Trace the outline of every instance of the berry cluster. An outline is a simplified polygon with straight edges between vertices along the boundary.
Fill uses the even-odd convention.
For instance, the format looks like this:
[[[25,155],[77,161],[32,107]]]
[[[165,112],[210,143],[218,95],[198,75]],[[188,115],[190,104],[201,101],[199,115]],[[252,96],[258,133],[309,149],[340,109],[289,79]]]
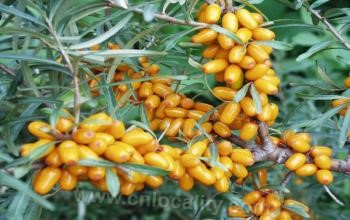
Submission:
[[[292,131],[286,131],[283,136],[279,141],[278,145],[281,144],[289,147],[294,153],[285,161],[285,166],[288,170],[293,171],[299,176],[309,176],[316,175],[317,180],[323,185],[327,185],[333,182],[333,175],[330,169],[332,166],[332,159],[331,161],[332,149],[324,146],[311,146],[310,144],[312,140],[310,135],[306,133],[296,133]]]
[[[74,123],[71,117],[59,117],[55,128],[42,121],[31,122],[28,126],[29,133],[40,139],[33,143],[24,144],[21,149],[21,155],[26,156],[40,147],[48,147],[42,155],[46,167],[39,171],[34,180],[34,188],[37,193],[47,194],[58,181],[62,190],[71,190],[75,188],[79,180],[89,180],[103,191],[107,190],[106,179],[106,167],[88,167],[79,165],[77,161],[86,159],[99,160],[105,159],[119,164],[126,163],[141,164],[160,168],[168,171],[171,179],[178,180],[181,188],[187,191],[193,188],[195,180],[205,185],[214,185],[217,191],[224,192],[228,191],[232,174],[238,178],[245,178],[248,174],[246,167],[254,163],[253,156],[249,150],[233,148],[231,143],[227,141],[222,141],[217,144],[218,150],[218,160],[222,166],[211,166],[210,161],[209,139],[205,139],[189,144],[188,150],[184,150],[166,145],[160,145],[152,135],[137,127],[132,127],[126,130],[123,122],[113,119],[105,113],[98,113],[88,117],[80,123],[78,128],[73,132],[72,130]],[[113,167],[113,172],[118,175],[121,182],[120,192],[125,196],[143,188],[145,184],[155,189],[164,183],[163,176],[148,176],[139,172],[125,170]],[[58,139],[55,137],[62,137],[63,134],[65,139]]]
[[[257,191],[252,191],[243,196],[243,200],[245,204],[249,207],[249,214],[239,206],[233,205],[228,208],[228,215],[231,217],[242,218],[253,217],[258,217],[259,220],[268,220],[272,219],[285,220],[285,219],[292,220],[296,220],[303,219],[302,216],[293,213],[288,210],[288,206],[297,206],[302,208],[306,213],[309,212],[309,208],[302,203],[292,199],[284,199],[280,197],[277,193],[272,190],[268,189]]]

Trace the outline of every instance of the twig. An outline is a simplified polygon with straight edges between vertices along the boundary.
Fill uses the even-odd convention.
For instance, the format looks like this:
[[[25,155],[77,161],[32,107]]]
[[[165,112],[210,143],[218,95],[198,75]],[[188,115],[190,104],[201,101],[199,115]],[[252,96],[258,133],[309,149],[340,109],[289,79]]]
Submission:
[[[188,20],[182,20],[163,14],[154,14],[154,17],[161,20],[168,21],[169,23],[182,25],[186,25],[200,27],[205,28],[209,27],[209,24],[199,22]],[[129,10],[135,13],[141,14],[145,13],[143,9],[135,8],[130,8]],[[120,7],[112,3],[112,1],[109,1],[109,6],[114,7]]]
[[[80,115],[80,100],[79,81],[78,70],[73,66],[71,61],[62,44],[57,34],[53,28],[50,20],[46,19],[50,33],[51,33],[56,41],[60,52],[66,62],[69,69],[71,73],[73,78],[74,96],[74,105],[75,121],[75,125],[79,125]]]
[[[286,187],[294,173],[295,172],[289,171],[282,181],[281,184],[282,187]]]
[[[4,71],[4,72],[9,74],[13,76],[17,75],[15,73],[15,72],[4,65],[2,64],[0,64],[0,69]]]
[[[234,11],[233,10],[233,4],[232,0],[225,0],[225,10],[223,11],[228,12]]]
[[[341,35],[333,26],[333,25],[329,23],[329,22],[325,17],[320,15],[319,12],[309,7],[305,4],[303,4],[304,7],[319,20],[323,23],[326,27],[341,43],[349,50],[350,50],[350,45]]]

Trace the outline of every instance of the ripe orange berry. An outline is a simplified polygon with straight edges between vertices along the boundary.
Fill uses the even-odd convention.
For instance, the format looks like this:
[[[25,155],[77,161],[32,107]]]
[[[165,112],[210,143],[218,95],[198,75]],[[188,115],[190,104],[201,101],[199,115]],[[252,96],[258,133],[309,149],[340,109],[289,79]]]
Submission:
[[[231,33],[235,33],[238,29],[238,20],[235,14],[231,12],[227,12],[222,18],[222,27],[231,32]]]
[[[251,13],[251,15],[258,24],[262,24],[264,20],[263,16],[261,14],[257,13]]]
[[[78,176],[83,176],[88,173],[86,172],[88,171],[87,167],[77,165],[73,165],[71,166],[67,166],[67,170],[72,174]]]
[[[73,141],[79,144],[87,144],[91,143],[94,139],[96,134],[93,130],[83,129],[79,129],[73,133],[72,136]]]
[[[246,43],[251,39],[252,35],[252,31],[246,28],[239,28],[236,33],[236,36],[244,43]]]
[[[164,98],[169,95],[174,93],[173,89],[170,87],[161,83],[154,83],[153,88],[153,92],[160,97]]]
[[[328,147],[322,146],[314,146],[311,150],[311,155],[314,157],[322,155],[325,155],[329,157],[332,155],[332,149]]]
[[[207,112],[213,109],[214,107],[211,105],[206,103],[200,102],[195,102],[194,106],[193,107],[194,110],[198,110],[203,112]]]
[[[167,136],[170,137],[175,137],[178,133],[182,126],[184,121],[184,119],[180,118],[175,118],[177,119],[172,120],[168,129],[166,133]]]
[[[247,217],[247,213],[239,206],[231,206],[227,209],[229,210],[227,211],[229,216],[232,217],[245,218]]]
[[[189,138],[192,138],[194,136],[194,132],[193,128],[195,127],[196,121],[196,120],[189,118],[190,119],[185,119],[182,126],[182,130],[185,136]]]
[[[184,190],[184,191],[188,191],[192,189],[194,184],[194,180],[192,176],[191,176],[187,173],[185,173],[179,180],[179,184],[180,188]]]
[[[195,179],[201,183],[205,185],[211,185],[215,183],[216,179],[214,175],[211,171],[206,168],[204,164],[200,164],[199,166],[193,167],[187,169],[188,173]]]
[[[245,55],[246,54],[246,50],[244,46],[238,45],[236,46],[235,46],[230,50],[229,55],[229,59],[230,63],[240,63]]]
[[[249,69],[247,70],[251,69],[256,65],[256,61],[250,56],[245,55],[241,60],[238,65],[242,68],[245,69]]]
[[[253,139],[257,134],[258,129],[258,125],[252,122],[246,122],[242,127],[240,131],[240,138],[245,141],[248,141]]]
[[[154,85],[150,82],[143,82],[138,91],[138,93],[139,97],[143,98],[147,98],[149,96],[153,94],[152,88],[153,86]]]
[[[78,180],[77,176],[76,176],[72,174],[68,171],[67,170],[63,170],[59,182],[60,186],[62,190],[66,190],[68,191],[72,190],[76,187]]]
[[[75,142],[67,140],[68,141],[64,141],[58,145],[58,151],[61,161],[66,164],[70,165],[74,165],[79,159],[79,153],[78,146]]]
[[[237,9],[236,15],[239,22],[242,26],[251,30],[253,30],[257,28],[258,26],[258,24],[252,15],[249,11],[243,8],[238,10]]]
[[[187,110],[179,107],[169,107],[171,108],[166,108],[164,111],[166,116],[172,118],[185,118],[187,114]]]
[[[191,109],[194,105],[194,101],[192,99],[188,98],[183,98],[180,103],[181,107],[187,109]]]
[[[221,137],[226,138],[224,137],[229,137],[231,135],[231,131],[227,125],[221,122],[216,122],[213,126],[213,128],[216,134],[217,134]]]
[[[147,109],[156,109],[160,104],[161,100],[159,96],[157,95],[151,95],[147,97],[144,103]]]
[[[188,148],[187,153],[194,155],[198,157],[202,155],[207,148],[208,144],[204,141],[199,141],[193,144]]]
[[[146,154],[145,154],[144,158],[146,163],[147,164],[152,166],[159,167],[159,168],[167,170],[170,164],[169,163],[161,154],[153,152],[151,152]]]
[[[316,177],[318,181],[319,182],[324,185],[328,185],[333,182],[333,175],[331,171],[325,169],[321,169],[316,172]]]
[[[267,105],[262,108],[262,112],[257,115],[259,116],[257,116],[260,121],[266,122],[272,120],[272,110],[270,105]]]
[[[299,176],[310,176],[314,174],[317,170],[317,169],[316,165],[312,164],[305,164],[303,165],[294,172]]]
[[[254,164],[254,158],[252,154],[249,150],[245,149],[239,149],[237,148],[232,150],[231,157],[232,161],[236,163],[239,163],[245,166],[250,166]]]
[[[113,121],[113,120],[110,116],[103,112],[101,112],[92,115],[83,120],[80,124],[80,128],[81,128],[94,131],[104,131]]]
[[[210,24],[214,24],[217,23],[220,18],[221,14],[221,7],[217,4],[211,4],[207,6],[204,12],[205,12],[205,22]]]
[[[249,44],[249,46],[247,48],[248,55],[252,57],[256,60],[257,63],[263,63],[267,60],[269,60],[269,56],[259,45],[253,44]]]
[[[57,148],[55,149],[51,152],[51,153],[46,156],[45,161],[46,165],[53,167],[59,167],[62,163],[62,162],[59,155]]]
[[[145,183],[150,187],[154,189],[159,188],[164,182],[163,178],[160,176],[148,176],[146,179]]]
[[[229,190],[230,184],[230,183],[227,177],[225,176],[221,177],[221,178],[216,180],[214,184],[215,189],[219,192],[227,192]]]
[[[229,155],[232,151],[232,143],[228,141],[225,140],[221,141],[221,142],[217,144],[218,152],[220,156],[225,156]]]
[[[130,196],[135,190],[135,184],[127,181],[122,181],[120,189],[121,194],[125,196]]]
[[[28,127],[28,131],[33,135],[36,137],[44,139],[48,139],[52,140],[55,138],[49,133],[51,132],[51,128],[50,125],[45,122],[41,121],[34,121],[30,123],[29,123]]]
[[[61,169],[52,167],[47,167],[43,169],[36,178],[34,184],[34,190],[39,194],[45,194],[49,192],[59,180],[61,176]]]
[[[299,169],[299,168],[305,164],[306,160],[306,156],[304,154],[300,153],[294,153],[293,155],[289,157],[285,163],[286,168],[292,171]]]
[[[164,103],[169,107],[175,107],[179,105],[181,101],[181,96],[178,94],[172,94],[168,95],[164,100]]]
[[[215,54],[215,59],[221,59],[228,60],[229,52],[231,50],[227,49],[224,49],[220,47],[220,48],[216,55]]]
[[[223,109],[221,114],[220,115],[220,121],[226,124],[231,124],[236,118],[239,114],[241,110],[241,108],[239,104],[235,102],[228,102]]]
[[[173,179],[177,179],[177,180],[179,179],[185,174],[186,170],[183,164],[178,160],[176,160],[174,164],[175,166],[173,170],[174,171],[169,172],[169,177]]]
[[[207,74],[217,73],[222,71],[225,70],[228,65],[228,63],[226,59],[216,59],[211,61],[210,61],[202,66],[202,71]]]
[[[146,132],[134,129],[126,133],[121,139],[121,141],[130,145],[135,146],[146,144],[152,141],[153,137],[152,135]]]
[[[206,43],[217,39],[218,33],[211,29],[203,29],[198,33],[193,36],[192,37],[192,42],[195,43]]]
[[[344,80],[344,85],[348,88],[350,88],[350,76],[348,77]]]
[[[257,28],[253,30],[253,38],[254,40],[269,41],[274,39],[275,37],[275,33],[272,31],[268,29],[264,28]]]
[[[113,121],[106,129],[105,132],[111,135],[116,139],[118,139],[122,137],[125,133],[125,128],[123,122],[117,120]]]
[[[220,157],[219,161],[230,171],[234,170],[233,169],[234,164],[230,158],[231,157],[225,156],[221,156],[223,157]]]
[[[294,150],[298,152],[305,153],[310,150],[311,146],[308,143],[301,139],[298,139],[297,136],[292,136],[292,137],[288,139],[287,144]]]
[[[106,158],[110,160],[118,163],[122,163],[128,161],[131,157],[131,153],[129,149],[130,148],[134,148],[130,145],[122,142],[116,142],[115,144],[111,145],[108,146],[104,154],[106,157]]]
[[[267,185],[267,183],[268,173],[266,169],[260,169],[257,171],[258,179],[259,177],[260,187],[263,187]]]
[[[207,59],[211,59],[215,57],[220,48],[221,47],[217,44],[215,44],[208,46],[204,51],[203,49],[202,56],[203,57]]]
[[[88,172],[87,174],[89,178],[90,179],[94,181],[96,181],[100,180],[104,178],[106,174],[106,168],[104,167],[88,167]]]
[[[86,159],[99,160],[100,158],[98,156],[93,150],[86,146],[82,145],[78,145],[79,157],[79,159]]]
[[[234,47],[235,45],[235,41],[233,39],[228,36],[224,34],[219,34],[217,38],[217,41],[221,48],[226,49],[224,50],[228,50]]]
[[[246,70],[245,77],[248,81],[249,80],[253,81],[258,79],[264,76],[268,70],[270,68],[267,65],[263,64],[257,64],[251,69],[247,71]],[[265,80],[269,81],[266,79],[265,79]]]
[[[252,191],[248,193],[243,197],[243,201],[247,204],[250,205],[254,205],[262,196],[262,194],[258,191]]]
[[[230,84],[234,83],[238,81],[243,77],[243,73],[241,68],[238,65],[232,64],[225,69],[224,75],[224,79],[226,83]]]
[[[266,207],[272,210],[275,210],[281,207],[281,203],[279,198],[275,193],[271,193],[269,194],[264,198],[266,198],[265,203],[266,203]]]
[[[232,171],[233,175],[234,175],[238,178],[244,178],[248,176],[248,171],[245,166],[239,163],[233,163]]]
[[[54,143],[48,144],[53,141],[49,139],[39,139],[39,140],[33,143],[27,144],[22,145],[21,150],[21,156],[23,157],[29,155],[31,152],[40,147],[43,147],[45,145],[49,145],[45,153],[43,153],[42,157],[43,157],[51,153],[54,149]]]
[[[261,216],[263,213],[265,209],[265,200],[267,200],[263,197],[261,198],[260,198],[254,206],[253,211],[254,215],[259,216]]]
[[[215,96],[221,99],[230,101],[233,100],[234,97],[236,93],[236,91],[230,88],[222,86],[218,86],[214,88],[213,87],[213,92]]]
[[[321,156],[316,156],[314,159],[314,161],[317,167],[321,169],[327,169],[327,170],[331,168],[332,166],[332,161],[330,157],[325,155],[319,155]]]
[[[106,150],[108,146],[108,144],[102,139],[95,138],[95,140],[90,143],[88,144],[90,145],[88,145],[90,149],[94,151],[97,155],[103,155]]]
[[[164,118],[161,122],[159,126],[159,129],[162,131],[164,131],[169,128],[171,123],[173,119],[169,118]]]
[[[275,85],[268,81],[264,79],[258,79],[254,81],[254,85],[260,93],[264,93],[270,95],[274,95],[278,93],[278,87],[275,86]]]
[[[57,122],[56,125],[56,129],[60,131],[62,133],[66,133],[70,131],[73,127],[74,126],[74,122],[70,119],[64,118],[65,117],[60,117]]]
[[[247,116],[252,117],[256,115],[257,114],[255,105],[253,99],[249,97],[245,97],[241,100],[240,105],[241,107],[244,112]]]
[[[151,76],[153,76],[157,74],[157,72],[158,74],[160,70],[160,66],[156,64],[152,64],[147,68],[144,70]]]

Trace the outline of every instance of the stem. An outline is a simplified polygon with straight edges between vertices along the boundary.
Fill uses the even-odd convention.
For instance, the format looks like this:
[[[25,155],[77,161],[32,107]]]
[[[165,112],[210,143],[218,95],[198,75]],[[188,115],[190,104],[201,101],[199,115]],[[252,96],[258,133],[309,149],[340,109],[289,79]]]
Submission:
[[[2,64],[0,64],[0,69],[4,71],[6,73],[10,75],[15,76],[16,75],[15,72],[4,65]]]
[[[77,69],[73,66],[71,61],[62,44],[57,34],[52,26],[52,22],[47,19],[46,20],[50,33],[52,34],[56,42],[57,42],[58,48],[60,52],[67,64],[68,68],[69,69],[71,73],[73,78],[74,98],[74,104],[75,122],[75,126],[79,124],[80,116],[80,99],[79,82],[79,78]]]
[[[186,25],[200,27],[204,28],[208,28],[210,25],[208,24],[194,21],[186,20],[182,20],[163,14],[158,14],[158,13],[154,15],[155,17],[156,18],[162,20],[167,21],[172,24]],[[130,8],[129,10],[135,13],[142,14],[143,14],[144,10],[143,9],[135,8]],[[108,4],[112,7],[118,7],[116,4],[115,6],[111,0]]]
[[[323,23],[326,27],[341,43],[349,50],[350,50],[350,45],[333,26],[334,25],[330,24],[328,20],[324,17],[319,14],[319,12],[309,7],[304,4],[303,5],[304,7],[319,20]]]
[[[233,10],[233,4],[232,0],[225,0],[225,10],[223,11],[228,12],[234,11]]]
[[[294,173],[295,172],[289,171],[282,181],[281,186],[286,187]]]

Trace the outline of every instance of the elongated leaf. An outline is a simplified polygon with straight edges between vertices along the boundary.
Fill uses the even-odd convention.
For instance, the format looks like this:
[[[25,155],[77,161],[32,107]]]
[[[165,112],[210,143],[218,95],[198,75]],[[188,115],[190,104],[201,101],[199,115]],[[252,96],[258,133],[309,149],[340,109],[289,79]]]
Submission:
[[[80,56],[89,56],[93,55],[99,58],[103,61],[104,61],[104,57],[120,57],[122,58],[127,57],[131,57],[150,56],[163,56],[167,55],[167,52],[161,51],[142,50],[132,49],[120,49],[116,50],[112,50],[96,51],[72,51],[68,52],[73,55]]]
[[[59,67],[64,67],[63,65],[56,62],[55,61],[31,55],[13,54],[0,53],[0,60],[1,58],[4,59],[19,60],[26,61],[30,61],[42,63],[54,65],[61,66]]]
[[[197,69],[201,69],[201,67],[202,65],[198,62],[194,60],[190,57],[188,59],[188,63],[193,67]]]
[[[217,25],[210,25],[210,28],[215,31],[219,33],[223,34],[229,37],[235,41],[237,43],[241,45],[243,45],[244,44],[240,38],[239,38],[234,34],[224,28],[221,27]]]
[[[292,205],[284,205],[283,208],[288,210],[289,211],[301,216],[306,218],[310,218],[310,216],[306,212],[303,206],[294,204]]]
[[[347,135],[350,130],[350,108],[348,108],[346,112],[345,118],[344,118],[339,138],[339,146],[341,149],[344,145],[347,139]]]
[[[34,192],[32,190],[28,185],[15,178],[14,177],[3,172],[0,172],[0,185],[4,185],[14,189],[22,193],[23,193],[31,198],[36,202],[45,208],[51,210],[51,211],[54,210],[54,205],[50,203],[50,202],[46,200],[41,196],[40,196]]]
[[[257,41],[253,43],[261,45],[266,45],[278,50],[283,50],[287,51],[293,49],[293,45],[287,43],[282,41]]]
[[[8,14],[20,17],[32,22],[41,26],[47,27],[46,26],[43,22],[40,21],[36,18],[17,9],[16,8],[7,6],[3,4],[0,4],[0,11],[1,11]]]
[[[107,168],[106,179],[107,187],[109,192],[111,193],[112,197],[116,197],[119,193],[120,187],[120,182],[118,176],[113,172],[111,168]]]
[[[312,100],[329,100],[342,99],[347,98],[346,96],[334,95],[305,95],[307,94],[301,96],[305,99]]]
[[[28,63],[26,62],[22,62],[22,66],[23,80],[25,81],[29,88],[31,88],[33,92],[36,97],[39,97],[40,95],[39,91],[34,81],[33,74],[32,70],[29,67]]]
[[[316,8],[330,1],[328,0],[318,0],[314,2],[309,6],[312,10],[313,9]]]
[[[119,165],[121,167],[138,172],[148,175],[155,176],[166,176],[168,173],[168,171],[155,167],[138,164],[124,163]]]
[[[296,59],[298,62],[310,57],[311,56],[315,54],[325,48],[329,46],[334,41],[324,41],[316,44],[311,47],[305,52],[304,53],[299,55]]]
[[[336,196],[337,195],[334,195],[327,185],[325,185],[323,186],[326,191],[331,198],[338,204],[342,206],[344,206],[344,203],[339,200]]]
[[[236,94],[234,97],[233,101],[237,102],[238,103],[245,97],[249,88],[251,84],[252,83],[248,83],[242,87]]]
[[[76,50],[90,47],[101,43],[108,39],[114,35],[124,27],[129,21],[132,18],[133,14],[129,14],[119,22],[112,28],[103,34],[102,34],[97,37],[87,41],[77,44],[70,46],[69,49],[74,50]]]
[[[196,126],[198,130],[199,129],[202,134],[203,135],[210,140],[212,140],[212,138],[201,125],[202,124],[200,124],[197,122],[196,121],[195,128]]]
[[[250,91],[250,93],[252,97],[256,110],[256,111],[258,114],[262,112],[262,105],[259,94],[254,85],[255,84],[251,84]]]
[[[322,78],[323,81],[335,88],[340,89],[340,88],[334,81],[329,78],[326,72],[322,67],[317,64],[317,71],[318,75]]]
[[[249,213],[250,212],[249,208],[246,204],[241,198],[241,196],[235,195],[231,193],[223,193],[222,196],[228,200],[229,200],[231,204],[233,204],[237,205],[243,209],[246,213]]]

